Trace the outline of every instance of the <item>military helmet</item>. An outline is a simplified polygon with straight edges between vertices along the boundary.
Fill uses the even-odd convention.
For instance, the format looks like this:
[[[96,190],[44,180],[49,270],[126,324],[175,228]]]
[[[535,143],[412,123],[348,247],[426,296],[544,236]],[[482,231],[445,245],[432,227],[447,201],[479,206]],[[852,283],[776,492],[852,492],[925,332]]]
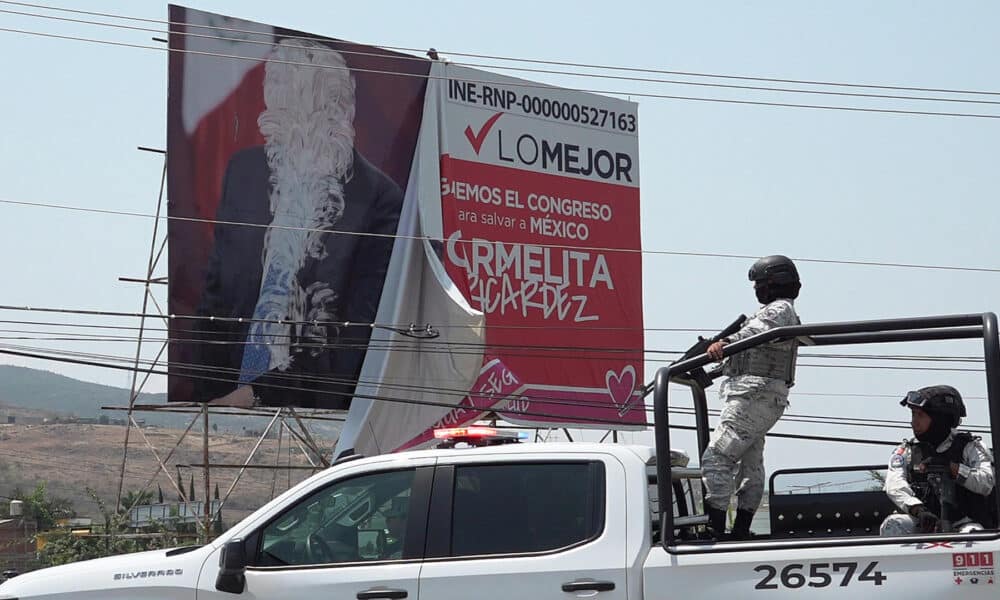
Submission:
[[[750,281],[761,282],[771,285],[781,285],[799,283],[800,281],[798,272],[792,260],[782,255],[771,255],[759,259],[751,266],[748,275]]]
[[[915,408],[920,408],[926,412],[936,415],[951,416],[956,427],[961,419],[967,415],[966,409],[960,394],[954,387],[946,385],[937,385],[921,388],[915,391],[911,391],[901,400],[900,405]]]

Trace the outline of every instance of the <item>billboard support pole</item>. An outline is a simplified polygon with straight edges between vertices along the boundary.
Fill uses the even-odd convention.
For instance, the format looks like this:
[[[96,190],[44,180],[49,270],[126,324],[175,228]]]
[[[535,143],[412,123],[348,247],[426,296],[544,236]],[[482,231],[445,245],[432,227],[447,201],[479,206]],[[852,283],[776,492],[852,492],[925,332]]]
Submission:
[[[149,488],[161,471],[163,471],[169,479],[170,477],[166,464],[170,459],[183,441],[190,430],[197,421],[199,417],[195,416],[184,430],[172,449],[167,454],[162,461],[158,460],[158,469],[153,473],[140,490],[140,493]],[[135,505],[134,503],[132,506],[124,507],[124,514],[128,514]],[[155,448],[151,448],[152,452],[156,456]],[[136,495],[136,502],[138,502],[140,495]]]
[[[278,474],[277,470],[280,466],[279,462],[281,454],[283,435],[285,427],[283,420],[278,433],[277,451],[275,456],[274,467],[275,470],[272,474],[272,479],[270,496],[270,500],[274,500]]]
[[[312,447],[308,441],[297,431],[288,424],[285,417],[282,417],[282,422],[289,433],[289,448],[293,440],[299,448],[303,455],[312,467],[320,468],[314,460],[312,455],[318,452],[317,448]],[[325,466],[321,468],[327,468]]]
[[[115,505],[115,511],[121,510],[121,501],[124,483],[134,404],[141,386],[137,387],[138,373],[145,327],[145,316],[149,303],[149,299],[152,294],[148,280],[152,279],[159,255],[155,253],[159,228],[159,224],[166,182],[167,170],[166,154],[164,154],[163,164],[151,241],[146,273],[146,282],[143,289],[142,316],[140,320],[139,330],[129,397],[129,406],[126,421],[126,428],[121,465],[119,482]]]
[[[137,423],[133,423],[137,431],[144,441],[170,482],[174,487],[182,501],[186,504],[190,504],[191,501],[184,492],[183,485],[178,467],[178,476],[176,482],[170,475],[164,460],[161,458],[153,445]],[[199,528],[204,527],[200,520],[195,517],[195,523]],[[191,423],[197,421],[197,416]]]
[[[203,429],[202,438],[204,493],[204,517],[205,521],[204,526],[205,543],[208,543],[210,535],[213,512],[211,509],[210,466],[209,453],[209,419],[208,404],[204,403],[202,407]]]
[[[232,483],[220,501],[220,503],[213,516],[213,519],[220,515],[223,507],[243,475],[247,471],[248,466],[255,456],[260,447],[269,434],[275,423],[280,421],[283,413],[283,407],[279,407],[271,420],[258,439],[244,463],[238,472]],[[208,465],[206,460],[205,467],[207,473]]]
[[[288,407],[289,412],[295,420],[299,427],[305,439],[303,441],[313,452],[320,463],[325,468],[330,466],[329,462],[324,456],[319,446],[314,440],[304,422],[298,413],[293,407]]]

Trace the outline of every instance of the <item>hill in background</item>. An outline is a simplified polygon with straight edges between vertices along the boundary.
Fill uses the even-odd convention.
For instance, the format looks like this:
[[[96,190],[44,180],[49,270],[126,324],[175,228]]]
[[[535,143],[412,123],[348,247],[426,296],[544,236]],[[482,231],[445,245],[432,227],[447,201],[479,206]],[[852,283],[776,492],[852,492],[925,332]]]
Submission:
[[[8,414],[25,414],[14,409],[35,411],[46,416],[74,416],[84,418],[98,418],[103,415],[113,419],[123,419],[126,411],[104,411],[101,406],[128,406],[129,389],[81,381],[49,371],[10,365],[0,365],[0,414],[5,422]],[[246,416],[212,415],[210,420],[215,431],[237,433],[247,430],[259,431],[266,427],[268,419],[264,417]],[[195,415],[148,411],[135,413],[135,418],[144,420],[145,424],[166,428],[185,428]],[[323,437],[335,437],[339,430],[337,423],[312,421],[309,428],[317,435]],[[167,393],[139,393],[137,404],[167,404]]]
[[[125,411],[102,411],[101,406],[128,406],[129,389],[86,382],[43,370],[0,364],[0,496],[8,496],[15,490],[32,490],[40,483],[45,483],[51,495],[70,499],[80,516],[99,517],[97,506],[85,488],[95,489],[104,502],[113,504],[119,483],[124,427],[75,422],[52,422],[52,418],[78,417],[82,419],[124,419]],[[210,418],[210,460],[217,464],[241,464],[246,458],[270,419],[263,417],[213,414]],[[244,474],[224,512],[228,525],[251,512],[270,498],[311,474],[313,470],[249,470]],[[147,411],[134,413],[136,418],[145,420],[144,435],[163,455],[178,443],[181,432],[197,415]],[[203,498],[203,470],[186,466],[203,462],[200,420],[178,446],[172,461],[175,475],[189,486],[194,484],[198,500]],[[126,491],[141,488],[158,470],[158,463],[145,445],[135,435],[130,446],[125,485]],[[306,466],[306,459],[285,433],[283,441],[274,435],[263,441],[252,464]],[[308,427],[318,444],[329,454],[339,429],[339,423],[309,420]],[[236,469],[218,468],[212,470],[212,484],[226,491],[237,473]],[[162,489],[168,502],[177,499],[169,479],[159,472],[149,489]],[[166,404],[166,394],[140,394],[137,403]],[[7,424],[9,415],[14,417],[15,423]],[[51,420],[42,425],[42,418]]]
[[[0,403],[8,405],[86,417],[97,416],[102,413],[101,406],[127,406],[130,391],[122,388],[81,381],[49,371],[9,365],[0,365]],[[136,401],[142,403],[166,403],[167,395],[160,393],[142,393]]]

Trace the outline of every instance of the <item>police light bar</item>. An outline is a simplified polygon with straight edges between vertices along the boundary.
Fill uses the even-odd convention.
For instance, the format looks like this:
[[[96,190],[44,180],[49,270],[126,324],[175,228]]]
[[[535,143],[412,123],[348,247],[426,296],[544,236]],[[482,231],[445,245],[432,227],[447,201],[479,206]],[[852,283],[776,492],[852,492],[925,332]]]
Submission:
[[[462,427],[434,429],[434,437],[440,441],[437,448],[452,448],[461,442],[471,446],[487,446],[519,442],[528,437],[526,432],[500,431],[493,427],[481,426]]]
[[[439,439],[466,438],[464,439],[495,437],[499,435],[498,430],[492,427],[480,426],[472,426],[468,427],[434,429],[434,438]]]

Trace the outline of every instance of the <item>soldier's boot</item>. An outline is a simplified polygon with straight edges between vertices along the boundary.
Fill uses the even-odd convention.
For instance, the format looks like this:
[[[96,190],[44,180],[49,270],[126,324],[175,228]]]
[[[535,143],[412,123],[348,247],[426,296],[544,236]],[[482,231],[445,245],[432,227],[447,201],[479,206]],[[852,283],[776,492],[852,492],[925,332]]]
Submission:
[[[714,538],[720,542],[728,538],[725,533],[727,512],[724,510],[718,509],[706,503],[706,512],[709,517],[709,527]]]
[[[748,510],[737,510],[731,535],[731,539],[736,540],[747,540],[751,538],[750,528],[755,512]]]

